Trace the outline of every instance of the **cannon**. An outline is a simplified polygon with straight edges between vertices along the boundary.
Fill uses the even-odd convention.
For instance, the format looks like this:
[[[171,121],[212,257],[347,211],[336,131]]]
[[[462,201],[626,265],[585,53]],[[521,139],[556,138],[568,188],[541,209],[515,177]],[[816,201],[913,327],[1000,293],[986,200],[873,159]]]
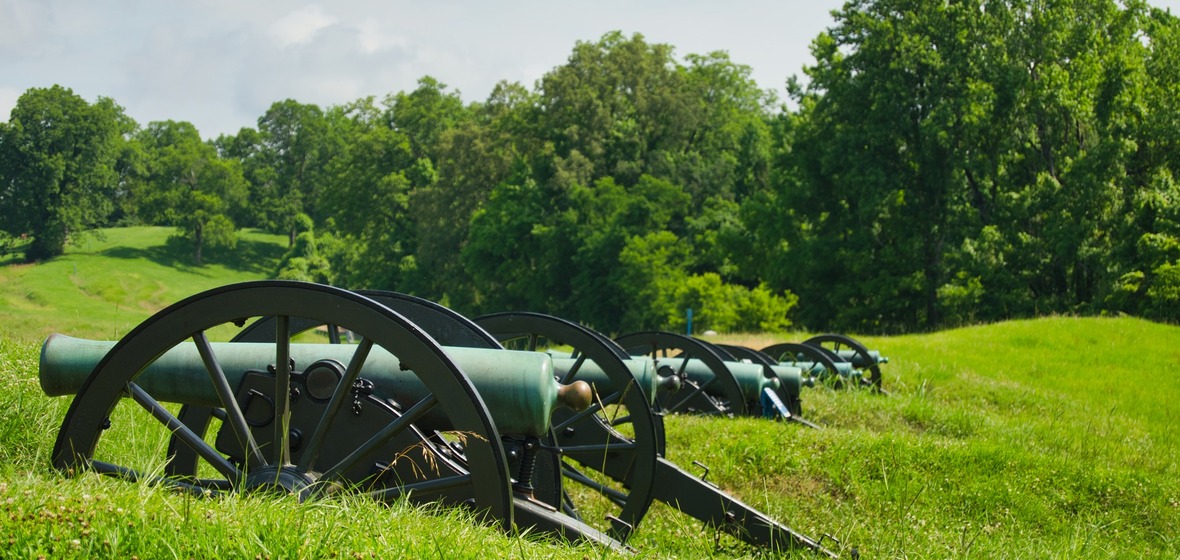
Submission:
[[[846,381],[854,386],[866,387],[883,394],[888,393],[883,389],[880,365],[888,362],[888,358],[882,356],[879,351],[870,350],[860,342],[846,335],[834,334],[822,334],[807,339],[800,343],[779,343],[764,348],[758,353],[780,364],[793,365],[810,371],[818,380],[826,382],[835,387],[842,387]]]
[[[551,434],[543,439],[506,437],[505,443],[510,459],[510,467],[519,487],[524,488],[533,499],[577,517],[577,506],[563,489],[563,480],[583,485],[591,481],[573,469],[557,467],[557,457],[599,464],[601,454],[619,452],[621,447],[630,447],[637,456],[655,456],[650,444],[656,437],[642,427],[653,421],[649,412],[639,413],[632,429],[639,443],[619,441],[594,413],[601,410],[603,402],[629,401],[636,410],[644,403],[634,401],[642,395],[638,390],[621,395],[596,397],[594,406],[572,417],[553,418],[555,428],[565,433],[579,433],[579,440],[558,445]],[[396,292],[366,290],[358,293],[385,305],[410,319],[440,342],[449,345],[486,349],[503,349],[498,341],[469,319],[433,302]],[[650,504],[650,471],[640,471],[628,478],[626,492],[612,492],[611,501],[617,506],[614,513],[602,516],[608,523],[604,529],[620,541],[624,541]],[[238,341],[256,341],[273,340],[275,336],[275,321],[269,317],[260,319],[245,328],[234,338]],[[313,320],[297,318],[288,326],[288,337],[294,337],[307,330],[325,325]],[[210,412],[198,407],[187,406],[181,412],[181,418],[191,418],[196,425],[204,422]],[[627,372],[612,371],[610,375],[622,386],[635,382]],[[337,326],[327,324],[329,341],[341,343]],[[631,370],[637,377],[652,378],[640,368],[634,362]],[[184,461],[190,471],[192,459]],[[186,450],[179,445],[176,452],[182,453]],[[567,529],[560,526],[553,528],[561,532]],[[599,483],[593,483],[594,488],[601,489]]]
[[[664,413],[687,413],[760,416],[786,419],[812,427],[817,426],[802,418],[801,387],[813,384],[813,378],[795,365],[777,362],[765,356],[755,360],[739,358],[725,348],[702,340],[670,332],[650,331],[623,335],[615,340],[631,355],[647,357],[655,361],[661,370],[670,371],[680,378],[683,386],[676,392],[659,399],[658,408]]]
[[[655,374],[653,361],[629,357],[616,343],[594,331],[565,320],[536,313],[503,313],[480,317],[473,322],[437,304],[402,294],[368,291],[360,292],[412,319],[440,341],[483,348],[504,345],[520,350],[549,350],[554,357],[554,374],[562,384],[591,383],[598,389],[594,404],[581,412],[568,407],[554,410],[550,434],[542,440],[531,484],[535,498],[582,522],[594,523],[595,514],[607,523],[604,531],[623,542],[639,524],[653,501],[662,501],[749,542],[778,550],[799,547],[812,548],[831,557],[831,552],[663,458],[664,445],[662,419],[649,408],[655,392],[677,390],[677,376]],[[273,324],[260,320],[238,336],[243,339],[259,340],[251,332],[273,333]],[[558,339],[575,351],[555,353],[550,346]],[[289,330],[292,335],[313,325],[305,321]],[[592,504],[586,493],[604,498]]]
[[[583,379],[610,396],[591,407],[601,411],[613,405],[611,413],[598,417],[615,436],[616,445],[582,464],[600,472],[617,485],[608,488],[600,480],[596,489],[617,500],[626,495],[638,473],[652,473],[642,477],[660,481],[643,487],[653,499],[749,543],[777,550],[804,548],[827,557],[836,556],[814,540],[791,529],[667,459],[663,431],[663,413],[651,415],[651,404],[682,391],[681,380],[687,380],[693,390],[717,383],[717,376],[699,363],[695,364],[686,359],[670,359],[655,372],[651,367],[636,368],[634,364],[651,362],[648,358],[629,355],[619,343],[585,327],[558,318],[536,313],[517,312],[495,314],[476,318],[475,322],[509,347],[547,352],[562,357],[553,359],[564,383]],[[737,369],[751,378],[742,381],[734,380],[743,401],[752,393],[779,386],[760,369]],[[560,446],[570,449],[585,435],[578,430],[566,430],[555,420],[554,436]],[[637,370],[657,374],[658,380],[637,376],[640,381],[632,385],[619,385],[618,380]],[[643,391],[643,398],[622,402],[619,396]],[[555,415],[577,416],[587,414],[560,410]],[[601,442],[601,434],[594,434],[588,441]],[[713,350],[703,345],[695,348],[709,354]],[[644,441],[654,433],[654,446]],[[574,477],[586,477],[580,473],[570,473]],[[616,428],[631,434],[624,437]],[[676,339],[660,334],[659,339]],[[607,371],[614,372],[609,378],[603,373]]]
[[[52,336],[42,350],[41,385],[51,394],[76,393],[59,431],[51,457],[54,466],[67,473],[90,471],[131,480],[162,484],[203,495],[242,491],[269,491],[311,499],[342,492],[359,492],[381,500],[408,498],[469,507],[484,519],[507,530],[530,526],[571,539],[589,540],[622,550],[620,542],[533,497],[528,484],[533,470],[527,453],[508,451],[549,431],[549,412],[563,405],[584,410],[590,404],[588,385],[556,383],[550,364],[529,353],[444,347],[399,313],[362,295],[326,286],[265,280],[227,286],[190,297],[150,317],[113,345]],[[292,323],[336,324],[360,337],[356,345],[308,345],[291,341]],[[210,342],[211,335],[240,327],[257,316],[271,324],[270,343]],[[161,458],[156,450],[168,442],[169,454]]]

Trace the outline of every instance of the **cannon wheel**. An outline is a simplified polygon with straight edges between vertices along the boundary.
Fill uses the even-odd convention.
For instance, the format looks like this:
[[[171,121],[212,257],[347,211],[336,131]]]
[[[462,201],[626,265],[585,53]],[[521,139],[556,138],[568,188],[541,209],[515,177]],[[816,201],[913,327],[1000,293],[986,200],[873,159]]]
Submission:
[[[391,291],[373,290],[360,290],[352,292],[373,300],[391,309],[424,330],[440,345],[496,349],[502,348],[496,340],[465,317],[431,301]],[[195,476],[200,457],[178,437],[173,436],[169,444],[166,471],[170,476]],[[204,435],[213,417],[224,420],[225,410],[205,406],[183,405],[177,416],[190,430],[199,435]],[[276,318],[272,316],[263,316],[248,324],[232,338],[231,342],[274,343],[276,335]],[[334,344],[341,344],[339,324],[326,324],[323,320],[306,317],[289,317],[288,322],[288,338],[321,326],[327,326],[329,341]]]
[[[282,281],[260,281],[231,285],[197,294],[159,312],[132,330],[99,362],[74,399],[62,423],[52,456],[54,466],[70,474],[86,469],[123,478],[167,484],[200,493],[277,488],[309,498],[338,488],[332,473],[347,471],[349,457],[321,476],[303,463],[313,461],[341,404],[348,398],[352,384],[372,346],[377,346],[414,365],[413,370],[430,394],[409,408],[399,420],[388,425],[381,434],[349,455],[362,456],[411,428],[413,420],[437,408],[447,415],[456,430],[468,434],[465,449],[467,473],[426,484],[451,486],[472,497],[473,507],[488,519],[510,530],[513,520],[511,483],[501,441],[485,405],[471,382],[431,338],[399,314],[363,296],[329,286]],[[264,451],[257,446],[205,333],[211,329],[231,323],[241,326],[249,317],[276,316],[277,331],[285,332],[292,317],[305,317],[346,327],[362,339],[321,420],[305,441],[299,465],[291,462],[292,440],[282,421],[290,407],[289,338],[275,337],[275,380],[274,417],[276,445]],[[249,467],[226,458],[134,382],[139,374],[169,349],[191,343],[202,354],[228,423],[251,458]],[[217,478],[203,479],[188,476],[152,475],[96,458],[99,442],[119,404],[135,402],[158,422],[157,428],[173,433],[219,473]],[[400,489],[402,493],[416,491],[413,483]]]
[[[644,516],[652,503],[657,455],[663,451],[663,427],[652,412],[646,396],[637,384],[625,362],[631,358],[612,341],[597,332],[567,320],[539,313],[511,312],[481,316],[475,321],[503,343],[515,348],[537,351],[540,340],[573,347],[577,362],[559,382],[568,383],[576,379],[580,367],[589,359],[606,373],[614,387],[625,387],[599,399],[586,411],[576,414],[564,409],[555,410],[552,433],[558,451],[587,468],[598,470],[622,485],[621,489],[593,480],[562,460],[562,470],[566,477],[604,495],[620,509],[610,518],[612,536],[624,542]],[[627,408],[625,417],[608,417],[605,407],[621,404]],[[633,436],[621,434],[616,428],[625,424],[630,426]],[[578,516],[571,504],[564,504],[567,513]]]
[[[872,358],[869,349],[858,341],[845,335],[837,334],[821,334],[805,340],[803,344],[825,348],[835,353],[845,349],[850,350],[866,364],[870,364],[867,368],[870,374],[862,379],[862,385],[871,386],[877,392],[885,393],[882,387],[882,378],[879,364]],[[847,360],[853,362],[857,360]]]
[[[685,388],[660,403],[660,412],[669,413],[687,412],[690,404],[703,396],[710,402],[716,401],[705,391],[714,385],[719,385],[718,390],[728,403],[717,403],[712,410],[702,412],[748,415],[747,404],[737,380],[726,365],[724,356],[712,345],[694,338],[674,333],[658,331],[643,331],[617,337],[615,341],[631,355],[645,355],[659,362],[660,358],[671,357],[669,351],[679,351],[678,357],[686,358],[677,374]],[[688,359],[700,359],[709,369],[713,376],[699,384],[688,379],[684,370],[688,363]]]
[[[353,292],[364,296],[390,308],[429,334],[435,341],[444,346],[450,346],[491,349],[503,349],[498,341],[469,319],[440,304],[421,298],[397,292],[382,290],[358,290]],[[273,320],[262,319],[246,327],[235,337],[235,341],[270,341],[274,335]],[[292,323],[290,332],[292,336],[315,327],[322,326],[322,322],[304,320],[298,323]],[[333,343],[340,343],[337,325],[328,325],[329,340]]]

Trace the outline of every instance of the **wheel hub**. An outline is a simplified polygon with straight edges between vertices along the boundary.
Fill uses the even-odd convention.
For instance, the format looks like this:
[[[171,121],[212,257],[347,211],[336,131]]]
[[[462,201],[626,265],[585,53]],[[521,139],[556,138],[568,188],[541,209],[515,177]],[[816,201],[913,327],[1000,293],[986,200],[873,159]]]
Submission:
[[[315,483],[315,479],[291,465],[281,467],[273,466],[262,467],[250,471],[246,476],[244,483],[244,489],[249,492],[263,492],[284,495],[296,495],[302,501],[308,497],[311,486]]]

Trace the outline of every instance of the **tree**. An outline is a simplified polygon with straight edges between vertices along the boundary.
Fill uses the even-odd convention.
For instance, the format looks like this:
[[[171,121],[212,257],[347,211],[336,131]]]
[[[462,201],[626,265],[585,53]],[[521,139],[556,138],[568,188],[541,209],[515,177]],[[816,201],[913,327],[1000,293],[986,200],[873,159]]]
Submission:
[[[350,248],[331,256],[339,261],[330,263],[340,282],[347,287],[394,289],[407,292],[405,282],[416,270],[413,254],[415,243],[413,223],[408,214],[410,192],[433,182],[436,175],[430,160],[414,158],[406,135],[391,128],[372,97],[329,110],[330,127],[340,140],[341,151],[327,163],[320,198],[323,208],[332,210],[320,231],[337,237]]]
[[[437,170],[437,180],[411,192],[409,213],[415,224],[417,243],[415,254],[421,274],[416,285],[425,297],[445,299],[456,309],[474,310],[475,300],[472,276],[462,260],[462,251],[467,243],[472,217],[487,201],[495,185],[524,182],[531,174],[527,164],[533,138],[529,126],[535,107],[535,97],[518,84],[499,83],[485,102],[468,108],[472,116],[437,134],[431,160]]]
[[[416,159],[433,158],[438,143],[444,132],[459,125],[470,117],[457,92],[447,92],[447,85],[428,75],[418,80],[418,87],[410,93],[402,92],[387,97],[384,102],[388,127],[409,137],[411,151]]]
[[[124,133],[133,123],[123,115],[123,110],[111,100],[103,98],[91,105],[68,89],[56,85],[49,88],[31,88],[19,98],[6,125],[0,125],[0,228],[12,235],[29,234],[34,239],[26,251],[26,260],[37,260],[62,254],[65,246],[73,237],[87,229],[104,223],[114,208],[112,201],[119,183],[116,163]]]
[[[327,122],[321,109],[313,104],[302,104],[290,99],[273,104],[258,121],[258,130],[244,129],[231,145],[230,153],[239,157],[246,175],[251,182],[250,200],[256,223],[269,231],[287,235],[289,246],[294,246],[301,222],[299,215],[315,215],[319,192],[317,187],[323,180],[323,170],[331,154],[326,138]]]
[[[151,123],[137,136],[148,154],[146,191],[143,197],[146,213],[154,222],[176,226],[179,237],[193,243],[195,265],[203,264],[203,249],[207,247],[232,247],[236,245],[236,227],[230,216],[235,209],[245,204],[248,186],[236,161],[219,158],[214,145],[202,141],[196,128],[189,122],[164,121]]]
[[[688,57],[689,67],[676,62],[670,45],[648,44],[639,34],[628,37],[613,31],[596,42],[578,42],[567,63],[544,76],[533,99],[517,94],[511,111],[492,112],[489,100],[489,122],[477,121],[480,135],[503,139],[480,146],[469,136],[466,162],[473,160],[471,152],[494,155],[483,160],[497,174],[481,174],[486,201],[472,216],[465,246],[461,245],[464,267],[476,284],[478,309],[528,308],[576,318],[605,331],[663,327],[676,320],[674,281],[711,273],[721,287],[711,293],[719,298],[749,290],[731,283],[740,278],[757,287],[757,279],[745,277],[730,252],[743,252],[744,225],[737,218],[740,199],[767,188],[771,150],[766,111],[770,97],[749,78],[750,68],[732,63],[724,52]],[[440,166],[441,177],[466,171]],[[650,248],[652,255],[645,257],[640,247]]]
[[[772,247],[776,234],[785,241],[769,259],[780,271],[777,287],[788,287],[802,296],[804,323],[815,329],[899,330],[937,328],[947,320],[996,319],[1040,313],[1090,311],[1122,267],[1108,258],[1116,244],[1110,234],[1131,208],[1127,203],[1155,171],[1142,165],[1143,65],[1149,48],[1143,38],[1145,5],[1130,1],[1124,10],[1109,0],[931,2],[924,0],[865,0],[848,3],[837,15],[837,24],[812,43],[817,63],[806,70],[811,80],[806,89],[792,89],[800,110],[778,121],[780,148],[775,191],[750,206],[748,217],[789,216],[789,227],[748,221],[763,246]]]

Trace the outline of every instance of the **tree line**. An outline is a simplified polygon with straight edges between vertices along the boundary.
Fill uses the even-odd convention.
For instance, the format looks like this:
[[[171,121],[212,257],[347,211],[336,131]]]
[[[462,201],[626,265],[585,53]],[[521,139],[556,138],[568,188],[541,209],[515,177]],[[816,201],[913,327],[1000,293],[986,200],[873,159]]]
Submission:
[[[446,85],[424,76],[415,89],[324,108],[288,99],[274,104],[249,128],[205,142],[191,123],[166,121],[139,126],[110,98],[88,103],[61,86],[26,91],[0,130],[0,248],[26,234],[25,257],[34,261],[60,254],[71,238],[96,225],[162,224],[175,227],[200,263],[203,247],[232,247],[239,227],[257,227],[288,236],[289,250],[274,276],[413,293],[471,314],[511,309],[541,311],[572,318],[608,332],[682,328],[689,307],[699,330],[782,330],[794,322],[811,329],[903,332],[1050,313],[1128,313],[1164,320],[1180,319],[1180,192],[1172,176],[1180,153],[1180,26],[1174,17],[1135,0],[984,1],[853,0],[834,13],[834,24],[814,40],[806,85],[790,78],[786,103],[751,80],[749,69],[720,52],[676,58],[673,47],[617,32],[575,45],[566,63],[545,74],[532,88],[502,81],[482,102],[466,103]]]

